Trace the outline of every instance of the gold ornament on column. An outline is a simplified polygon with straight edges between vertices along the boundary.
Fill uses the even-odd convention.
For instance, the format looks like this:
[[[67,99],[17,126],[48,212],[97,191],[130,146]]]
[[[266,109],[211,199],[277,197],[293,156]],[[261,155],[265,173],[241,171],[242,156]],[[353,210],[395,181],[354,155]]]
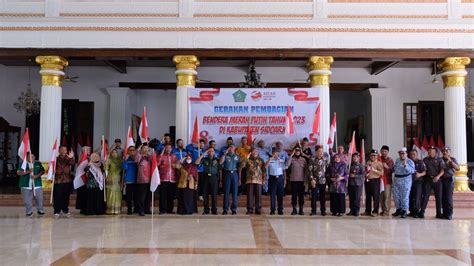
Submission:
[[[467,192],[471,191],[469,187],[469,183],[468,180],[461,180],[456,178],[454,184],[454,191],[459,192]],[[468,172],[468,168],[467,164],[460,164],[459,166],[460,170],[455,172],[455,176],[460,176],[464,177],[467,176]]]
[[[40,64],[41,66],[42,85],[47,86],[62,86],[64,81],[64,70],[67,65],[68,67],[68,61],[64,58],[60,56],[36,56],[36,63]]]
[[[176,76],[177,86],[191,86],[195,87],[196,81],[196,70],[200,63],[197,57],[193,55],[178,55],[173,57],[173,62],[175,63],[177,71]]]
[[[333,56],[311,56],[306,64],[307,68],[310,73],[309,79],[311,86],[323,85],[324,86],[329,86],[330,78],[330,69],[331,65],[334,61]],[[316,73],[311,73],[312,71],[316,71]]]
[[[449,57],[438,63],[438,68],[442,69],[443,72],[449,72],[443,75],[443,80],[444,88],[455,87],[465,87],[466,73],[460,73],[465,71],[466,66],[470,64],[470,58],[466,57]]]

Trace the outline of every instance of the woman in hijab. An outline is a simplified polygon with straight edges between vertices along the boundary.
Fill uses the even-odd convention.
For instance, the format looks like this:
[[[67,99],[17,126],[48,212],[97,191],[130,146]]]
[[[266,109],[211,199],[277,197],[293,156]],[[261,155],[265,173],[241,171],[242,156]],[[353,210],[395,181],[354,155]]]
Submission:
[[[187,215],[197,212],[196,191],[197,191],[198,177],[196,166],[192,161],[192,155],[193,154],[189,153],[181,160],[181,164],[179,164],[177,170],[179,171],[178,194],[178,214]]]
[[[347,166],[344,162],[341,161],[339,154],[335,154],[332,162],[329,169],[328,174],[330,181],[330,210],[333,216],[341,216],[345,214],[346,208],[345,199],[345,195],[347,192],[348,171]]]
[[[107,207],[106,212],[108,214],[120,214],[121,210],[122,197],[121,186],[122,162],[117,149],[113,149],[110,153],[110,155],[105,164],[105,169],[107,173],[106,180],[106,203]]]
[[[87,177],[86,188],[87,188],[86,207],[84,214],[87,215],[100,215],[105,213],[105,209],[104,194],[103,190],[104,188],[104,173],[102,164],[100,161],[100,156],[96,153],[91,153],[89,164],[84,169]]]

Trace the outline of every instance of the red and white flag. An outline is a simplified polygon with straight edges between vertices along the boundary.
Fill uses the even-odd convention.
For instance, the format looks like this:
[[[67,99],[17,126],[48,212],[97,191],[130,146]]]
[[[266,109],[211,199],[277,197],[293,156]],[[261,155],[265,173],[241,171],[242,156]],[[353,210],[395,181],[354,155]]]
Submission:
[[[156,155],[156,154],[153,150],[152,158],[152,162],[151,167],[152,173],[150,185],[150,190],[151,192],[155,192],[157,188],[160,184],[161,183],[157,160]]]
[[[286,119],[286,123],[285,134],[286,136],[293,135],[295,132],[294,123],[292,114],[291,109],[291,108],[288,104],[287,108]]]
[[[100,155],[101,161],[105,162],[107,159],[107,144],[106,144],[104,136],[102,136],[101,145],[101,151]]]
[[[365,165],[366,163],[365,147],[365,142],[363,138],[361,141],[361,153],[360,151],[361,164]]]
[[[440,150],[441,150],[445,148],[445,145],[441,136],[442,135],[438,135],[437,146]]]
[[[327,144],[328,144],[329,148],[329,149],[333,149],[334,146],[337,127],[336,113],[335,112],[330,126],[330,131]]]
[[[315,112],[313,123],[313,127],[312,132],[314,137],[315,135],[317,139],[317,144],[320,144],[320,131],[319,127],[320,121],[320,104],[318,104],[318,105]]]
[[[52,180],[55,173],[56,161],[58,149],[57,148],[57,139],[56,139],[53,146],[52,152],[51,159],[48,166],[48,173],[47,178],[48,180]]]
[[[128,128],[127,137],[125,141],[124,152],[123,154],[124,160],[126,156],[129,148],[133,146],[135,146],[135,144],[132,133],[130,125]]]
[[[87,153],[85,152],[84,151],[81,155],[81,157],[77,166],[73,183],[74,185],[74,189],[76,189],[84,185],[86,181],[83,177],[85,173],[85,171],[84,170],[88,163],[87,157]]]
[[[198,119],[198,115],[196,115],[194,123],[192,136],[191,141],[191,143],[195,143],[198,144],[199,142],[199,128]]]
[[[416,137],[414,137],[413,140],[413,145],[412,149],[417,151],[418,160],[419,159],[423,159],[422,155],[422,151],[421,146],[419,142],[419,139]]]
[[[18,150],[18,156],[21,158],[22,162],[21,168],[24,170],[26,170],[27,162],[27,154],[31,151],[30,149],[30,145],[29,132],[28,128],[26,128],[25,133],[23,137],[23,139]]]
[[[253,144],[253,137],[252,130],[250,124],[251,117],[249,117],[249,120],[247,130],[247,144],[248,146],[252,146]]]
[[[431,135],[429,145],[432,146],[436,147],[436,145],[434,135]]]
[[[424,158],[428,156],[428,151],[429,145],[428,141],[426,137],[426,135],[424,135],[422,143],[421,152],[421,157]]]
[[[148,131],[148,125],[146,113],[146,108],[145,106],[142,114],[141,121],[139,128],[139,135],[142,143],[144,143],[148,142],[149,138]]]
[[[352,135],[352,139],[350,144],[349,147],[348,153],[349,153],[351,159],[352,154],[353,154],[358,151],[356,149],[355,134],[355,130]]]

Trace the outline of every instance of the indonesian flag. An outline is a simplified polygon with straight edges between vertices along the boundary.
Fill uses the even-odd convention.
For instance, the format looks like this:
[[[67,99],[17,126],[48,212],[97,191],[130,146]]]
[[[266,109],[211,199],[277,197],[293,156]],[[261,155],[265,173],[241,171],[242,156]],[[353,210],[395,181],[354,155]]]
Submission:
[[[445,146],[445,145],[442,139],[441,135],[438,136],[437,146],[441,151]]]
[[[30,149],[30,145],[29,132],[28,128],[26,128],[25,133],[23,137],[23,139],[18,150],[18,156],[22,159],[22,163],[21,168],[24,170],[26,170],[27,164],[27,153],[31,151]]]
[[[101,150],[100,157],[103,162],[105,162],[107,159],[107,149],[104,136],[102,136],[101,146]]]
[[[348,153],[351,155],[355,153],[356,152],[357,152],[356,148],[355,135],[355,130],[352,135],[352,139],[350,144],[349,147]]]
[[[55,173],[56,162],[57,154],[57,139],[56,139],[53,146],[51,158],[50,162],[49,162],[47,179],[50,180],[52,180]]]
[[[285,135],[290,136],[288,135],[293,135],[295,132],[294,123],[292,114],[290,106],[288,104],[287,108],[286,119],[286,128]]]
[[[313,123],[313,129],[312,129],[314,136],[317,136],[317,142],[319,145],[320,141],[320,133],[319,129],[320,119],[320,104],[318,104],[318,105],[315,112]]]
[[[160,176],[158,168],[157,157],[156,159],[156,154],[153,150],[152,159],[152,163],[151,167],[152,173],[150,185],[150,190],[151,192],[155,192],[157,188],[160,184]]]
[[[436,148],[436,145],[434,135],[431,135],[430,141],[429,144],[431,146],[435,146]]]
[[[191,143],[194,143],[198,144],[199,142],[199,131],[198,116],[196,115],[194,123],[192,136],[191,141]]]
[[[424,158],[428,156],[428,151],[429,145],[428,141],[426,137],[426,135],[424,135],[422,143],[421,152],[422,158]]]
[[[328,140],[327,144],[329,145],[329,149],[333,149],[335,137],[336,132],[337,128],[337,125],[336,114],[335,112],[330,126],[330,131]]]
[[[87,153],[85,152],[83,152],[81,156],[80,160],[77,166],[73,183],[74,183],[74,189],[76,189],[84,185],[86,180],[83,179],[82,177],[83,177],[85,173],[84,170],[88,163],[87,157]]]
[[[129,125],[128,129],[127,138],[126,138],[124,154],[123,153],[124,158],[126,157],[129,147],[135,146],[135,145],[131,130],[131,128]]]
[[[251,116],[250,118],[249,116],[249,120],[247,130],[247,144],[248,146],[252,146],[253,142],[253,136],[252,131],[250,125]]]
[[[365,148],[365,142],[363,138],[361,141],[361,150],[360,154],[361,160],[361,162],[364,166],[366,163]]]
[[[148,142],[149,137],[147,127],[148,129],[148,124],[146,114],[146,108],[145,106],[142,115],[141,122],[139,128],[139,135],[142,143],[144,143]]]
[[[413,138],[413,144],[414,142],[412,149],[417,151],[418,157],[418,159],[423,159],[422,154],[423,152],[421,146],[419,142],[419,139],[416,137]]]

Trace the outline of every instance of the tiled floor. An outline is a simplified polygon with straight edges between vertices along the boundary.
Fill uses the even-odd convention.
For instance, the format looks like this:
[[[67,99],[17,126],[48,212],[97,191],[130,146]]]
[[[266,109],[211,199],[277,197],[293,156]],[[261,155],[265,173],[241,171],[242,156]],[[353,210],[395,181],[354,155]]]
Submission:
[[[50,216],[39,218],[25,218],[21,207],[0,207],[0,265],[138,265],[234,265],[238,264],[249,265],[430,265],[472,265],[474,261],[474,209],[458,209],[453,221],[434,219],[431,211],[426,219],[359,218],[322,216],[311,217],[273,216],[247,216],[240,210],[237,216],[180,216],[174,215],[149,217],[119,216],[86,217],[75,214],[70,218],[54,219]]]

